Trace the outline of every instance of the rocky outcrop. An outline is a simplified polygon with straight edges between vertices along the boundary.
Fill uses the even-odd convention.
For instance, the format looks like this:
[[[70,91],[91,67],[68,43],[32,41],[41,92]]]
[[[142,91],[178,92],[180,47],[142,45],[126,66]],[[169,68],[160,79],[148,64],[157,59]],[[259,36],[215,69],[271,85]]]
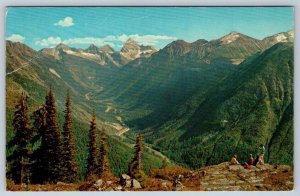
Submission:
[[[282,165],[274,166],[269,164],[253,166],[247,169],[240,165],[231,165],[227,162],[218,165],[214,165],[202,168],[198,170],[193,170],[185,172],[183,171],[174,170],[174,175],[173,179],[167,179],[167,176],[163,175],[159,177],[153,176],[149,176],[145,179],[145,183],[143,186],[135,179],[129,178],[131,177],[123,173],[118,180],[118,178],[114,178],[107,180],[99,179],[94,182],[68,183],[58,182],[57,184],[39,185],[30,185],[29,187],[20,185],[15,185],[10,188],[12,191],[29,189],[33,191],[47,191],[51,190],[60,191],[64,190],[73,191],[138,191],[138,190],[145,191],[286,191],[293,190],[294,185],[293,168],[287,165]]]
[[[267,164],[263,165],[251,166],[249,170],[240,165],[231,165],[228,163],[223,163],[221,164],[204,168],[196,172],[200,175],[195,175],[195,177],[190,178],[191,181],[200,181],[199,188],[208,191],[248,191],[255,190],[253,191],[272,190],[272,191],[279,190],[292,190],[294,182],[293,181],[293,175],[292,168],[286,165],[284,166],[274,166]],[[202,175],[204,171],[206,175]]]
[[[151,55],[152,54],[157,51],[156,49],[151,46],[146,46],[140,45],[135,41],[133,39],[129,38],[125,43],[120,52],[120,54],[124,57],[129,61],[142,57],[150,57]]]

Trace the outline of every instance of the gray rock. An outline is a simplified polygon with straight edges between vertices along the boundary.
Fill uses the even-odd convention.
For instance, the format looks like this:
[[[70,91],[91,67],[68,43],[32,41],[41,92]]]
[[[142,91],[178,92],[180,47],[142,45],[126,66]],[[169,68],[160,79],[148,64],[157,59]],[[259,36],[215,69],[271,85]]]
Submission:
[[[162,188],[168,188],[167,183],[168,182],[162,182]]]
[[[56,183],[58,184],[56,185],[67,185],[67,183],[61,182],[60,181]],[[23,184],[22,183],[22,185],[23,185]]]
[[[180,174],[181,175],[178,175],[177,179],[180,180],[181,180],[185,177],[184,176]]]
[[[131,187],[131,183],[132,184],[130,179],[128,180],[126,180],[124,186],[128,188]]]
[[[103,183],[103,180],[102,179],[98,179],[95,183],[94,185],[98,188],[102,187]]]
[[[202,177],[206,176],[207,172],[204,170],[199,172],[199,177]]]
[[[121,177],[121,179],[126,180],[127,180],[131,179],[129,175],[125,174],[122,174]]]
[[[104,191],[115,191],[114,188],[110,187],[109,187]]]
[[[182,183],[177,179],[176,179],[173,184],[174,190],[179,191],[181,191],[184,187]]]
[[[141,189],[142,188],[139,182],[135,179],[133,179],[132,182],[132,188]]]
[[[121,191],[122,190],[122,186],[119,185],[113,189],[116,191]]]
[[[114,182],[110,181],[107,181],[106,184],[108,185],[110,185]]]

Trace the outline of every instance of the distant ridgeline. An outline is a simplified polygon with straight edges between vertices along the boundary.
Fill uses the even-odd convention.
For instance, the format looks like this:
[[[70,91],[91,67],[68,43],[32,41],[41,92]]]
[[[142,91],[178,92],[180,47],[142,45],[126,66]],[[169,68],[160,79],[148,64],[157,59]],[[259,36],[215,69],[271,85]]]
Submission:
[[[70,48],[62,43],[55,47],[36,51],[21,43],[6,42],[6,105],[6,137],[8,144],[15,135],[13,124],[14,112],[23,91],[28,97],[28,111],[30,115],[44,104],[44,99],[51,82],[56,100],[58,121],[58,125],[61,129],[64,122],[65,95],[68,90],[72,99],[72,114],[75,145],[78,152],[76,156],[82,179],[86,171],[85,166],[88,154],[89,123],[92,118],[91,111],[95,108],[97,116],[97,123],[107,130],[109,136],[108,143],[111,147],[108,155],[113,174],[118,175],[128,171],[128,164],[133,157],[133,145],[136,135],[133,130],[141,130],[147,146],[144,155],[144,169],[146,173],[151,169],[161,167],[164,154],[176,163],[193,168],[197,168],[230,160],[232,154],[237,154],[240,160],[247,160],[249,153],[255,154],[259,144],[263,143],[266,148],[265,161],[274,164],[293,164],[293,76],[294,58],[293,48],[294,32],[289,31],[258,40],[237,32],[233,32],[218,39],[209,41],[200,39],[192,43],[181,40],[174,41],[159,51],[150,46],[141,46],[130,38],[119,52],[107,45],[100,47],[92,45],[87,49]],[[12,155],[13,149],[7,149],[7,156]]]

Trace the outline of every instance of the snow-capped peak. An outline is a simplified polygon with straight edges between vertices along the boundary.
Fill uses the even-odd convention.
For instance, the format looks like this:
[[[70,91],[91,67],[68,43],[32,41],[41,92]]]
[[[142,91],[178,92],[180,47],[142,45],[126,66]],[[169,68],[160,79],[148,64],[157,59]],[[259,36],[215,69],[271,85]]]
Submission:
[[[292,39],[294,39],[294,31],[292,30],[287,32]]]
[[[277,41],[278,42],[287,42],[287,38],[288,39],[283,33],[278,33],[280,34],[277,34],[275,38]]]
[[[233,42],[239,38],[240,36],[241,35],[237,32],[232,32],[227,35],[221,38],[221,42],[227,44]]]

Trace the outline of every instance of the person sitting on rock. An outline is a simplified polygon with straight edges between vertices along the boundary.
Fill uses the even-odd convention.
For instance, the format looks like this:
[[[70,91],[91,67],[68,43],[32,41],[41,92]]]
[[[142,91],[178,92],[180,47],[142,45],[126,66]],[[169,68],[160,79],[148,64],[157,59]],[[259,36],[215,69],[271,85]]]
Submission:
[[[231,164],[234,165],[239,165],[240,164],[237,159],[237,155],[234,155],[231,160]]]
[[[263,144],[259,144],[261,145],[259,146],[256,159],[254,161],[253,165],[256,166],[257,164],[258,163],[262,165],[264,164],[264,160],[263,160],[264,158],[265,148]]]
[[[264,165],[264,158],[265,148],[263,144],[260,144],[260,145],[258,149],[258,155],[259,157],[258,162],[259,164]]]
[[[250,165],[253,165],[254,161],[253,155],[251,153],[248,161],[249,166]]]
[[[244,168],[246,169],[250,169],[251,167],[251,165],[246,162],[244,164]]]

